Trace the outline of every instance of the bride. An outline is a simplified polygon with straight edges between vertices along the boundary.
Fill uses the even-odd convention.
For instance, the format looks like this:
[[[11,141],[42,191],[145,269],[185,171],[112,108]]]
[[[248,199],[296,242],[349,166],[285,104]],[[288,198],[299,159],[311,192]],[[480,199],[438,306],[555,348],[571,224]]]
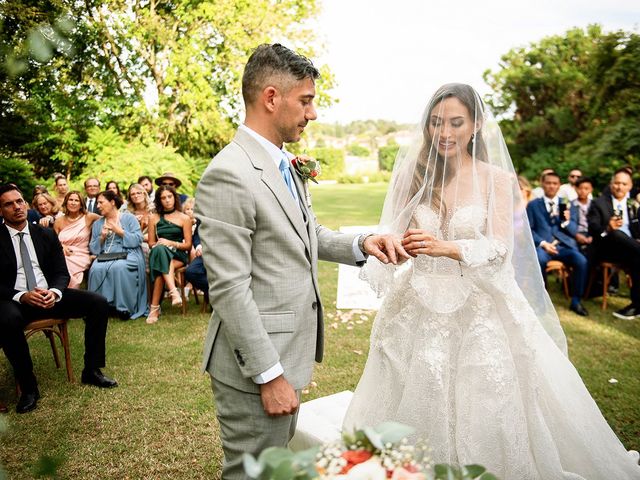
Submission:
[[[416,436],[428,439],[435,463],[482,464],[504,480],[551,479],[619,480],[640,478],[636,452],[627,452],[606,422],[568,358],[566,340],[544,286],[516,176],[497,123],[490,118],[476,92],[467,85],[449,83],[436,92],[425,110],[419,140],[398,158],[380,223],[382,229],[404,235],[403,244],[414,259],[400,268],[384,265],[371,257],[361,273],[385,299],[373,326],[368,361],[343,423],[347,431],[393,419],[416,428]]]

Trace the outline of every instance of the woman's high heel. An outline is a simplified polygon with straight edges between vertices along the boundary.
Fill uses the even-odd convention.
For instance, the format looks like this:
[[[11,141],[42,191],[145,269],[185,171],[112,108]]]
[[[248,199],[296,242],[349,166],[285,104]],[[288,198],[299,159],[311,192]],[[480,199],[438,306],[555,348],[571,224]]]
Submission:
[[[150,305],[150,312],[146,320],[147,325],[148,324],[153,324],[157,322],[159,318],[161,312],[160,309],[160,305]]]
[[[172,305],[175,306],[182,306],[183,301],[181,296],[176,286],[173,289],[169,291],[170,296],[172,301]]]

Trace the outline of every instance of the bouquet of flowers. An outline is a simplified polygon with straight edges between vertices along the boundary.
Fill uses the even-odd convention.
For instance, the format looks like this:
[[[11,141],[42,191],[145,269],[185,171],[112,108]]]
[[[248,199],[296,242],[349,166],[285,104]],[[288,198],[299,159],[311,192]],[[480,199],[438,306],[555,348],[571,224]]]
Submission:
[[[465,480],[471,479],[486,480],[498,480],[495,476],[487,472],[485,468],[479,465],[470,465],[459,467],[442,464],[434,465],[429,462],[427,445],[420,442],[412,446],[406,439],[414,431],[410,427],[394,422],[386,422],[375,427],[362,429],[350,434],[344,432],[341,440],[296,453],[284,448],[269,448],[263,451],[256,460],[251,454],[244,454],[243,460],[245,471],[249,477],[258,480],[309,480],[313,479],[328,480]]]

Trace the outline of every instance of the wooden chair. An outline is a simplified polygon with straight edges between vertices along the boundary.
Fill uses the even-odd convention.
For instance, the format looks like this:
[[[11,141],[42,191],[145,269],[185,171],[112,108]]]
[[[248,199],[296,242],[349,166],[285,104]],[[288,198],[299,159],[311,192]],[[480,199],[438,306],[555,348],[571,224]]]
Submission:
[[[187,266],[185,265],[175,270],[175,275],[176,285],[180,292],[182,300],[182,313],[184,316],[187,312],[187,298],[185,294],[185,287],[186,285],[185,274]]]
[[[25,329],[25,335],[27,340],[38,332],[43,332],[48,339],[49,339],[56,367],[60,369],[60,361],[54,336],[58,337],[63,348],[64,352],[67,377],[69,382],[74,382],[73,369],[71,359],[70,347],[67,326],[68,319],[54,319],[52,318],[33,321],[26,325]]]
[[[608,295],[609,295],[608,290],[611,280],[616,272],[621,270],[627,273],[628,284],[631,286],[631,278],[628,272],[628,268],[625,265],[612,262],[601,261],[598,265],[602,271],[602,284],[603,288],[602,295],[602,302],[601,309],[605,311],[607,307]],[[590,277],[588,285],[585,294],[585,299],[589,296],[594,281],[597,274],[597,268],[593,268]]]
[[[568,280],[570,271],[568,267],[562,262],[557,260],[551,260],[547,263],[546,270],[546,274],[552,273],[556,273],[560,281],[562,281],[564,293],[566,298],[570,298],[569,285]]]

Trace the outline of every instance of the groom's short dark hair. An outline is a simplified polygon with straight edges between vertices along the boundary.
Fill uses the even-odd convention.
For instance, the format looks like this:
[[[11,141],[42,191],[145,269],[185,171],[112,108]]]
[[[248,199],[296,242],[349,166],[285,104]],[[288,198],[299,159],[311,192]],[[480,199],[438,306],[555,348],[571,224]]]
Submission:
[[[280,76],[282,81],[288,80],[282,77],[292,77],[299,81],[308,78],[316,79],[320,77],[320,72],[309,59],[280,44],[275,44],[263,44],[257,47],[250,57],[245,67],[242,79],[242,93],[245,105],[252,104],[258,97],[260,93],[271,81],[279,80],[275,77]]]

